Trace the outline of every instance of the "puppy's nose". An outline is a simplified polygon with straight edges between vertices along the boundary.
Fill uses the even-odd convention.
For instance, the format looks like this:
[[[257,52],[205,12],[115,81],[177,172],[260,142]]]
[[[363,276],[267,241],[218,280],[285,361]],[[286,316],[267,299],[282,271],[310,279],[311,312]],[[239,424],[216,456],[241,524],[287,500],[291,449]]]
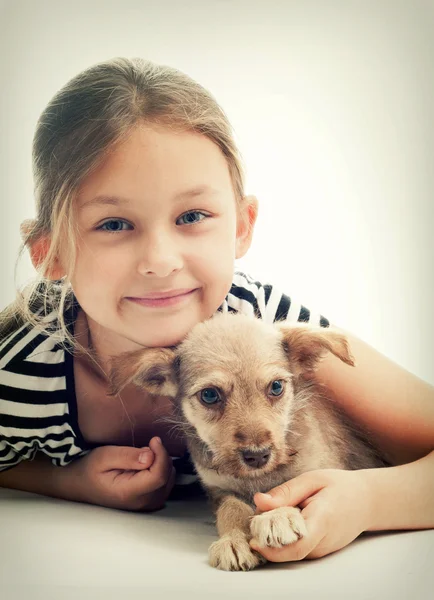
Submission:
[[[243,459],[247,466],[254,468],[259,468],[264,466],[268,462],[270,455],[270,448],[265,448],[257,451],[243,450],[241,452]]]

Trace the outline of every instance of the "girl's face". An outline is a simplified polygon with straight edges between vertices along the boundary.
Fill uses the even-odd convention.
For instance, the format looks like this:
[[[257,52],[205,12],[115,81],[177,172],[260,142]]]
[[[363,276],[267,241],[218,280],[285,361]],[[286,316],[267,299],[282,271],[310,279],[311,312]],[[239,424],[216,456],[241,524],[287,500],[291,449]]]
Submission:
[[[219,308],[231,285],[235,258],[242,257],[250,243],[250,236],[238,218],[236,203],[226,160],[218,147],[206,137],[192,132],[176,132],[162,128],[139,126],[133,130],[128,138],[111,152],[103,164],[86,179],[79,192],[77,208],[78,232],[76,268],[71,279],[74,292],[87,317],[91,333],[96,334],[116,353],[139,345],[152,346],[168,346],[177,344],[195,324],[208,318]]]

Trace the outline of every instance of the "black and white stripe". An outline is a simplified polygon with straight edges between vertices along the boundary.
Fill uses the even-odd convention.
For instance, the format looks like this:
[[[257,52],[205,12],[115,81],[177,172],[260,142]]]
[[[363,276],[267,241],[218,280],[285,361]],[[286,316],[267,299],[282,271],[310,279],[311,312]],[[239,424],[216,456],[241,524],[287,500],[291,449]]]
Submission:
[[[62,345],[63,339],[56,330],[49,336],[36,327],[25,325],[8,336],[0,345],[0,471],[14,466],[24,459],[32,459],[39,449],[49,456],[55,465],[64,466],[86,451],[83,444],[78,444],[77,433],[72,425],[68,389],[68,384],[66,374],[65,349]],[[56,321],[57,316],[54,311],[45,317],[46,322]]]
[[[244,273],[238,271],[234,273],[233,283],[227,298],[221,309],[225,311],[233,311],[257,317],[269,323],[277,321],[296,322],[305,322],[316,326],[327,327],[331,324],[326,318],[319,314],[313,312],[269,284],[263,284],[254,280]]]

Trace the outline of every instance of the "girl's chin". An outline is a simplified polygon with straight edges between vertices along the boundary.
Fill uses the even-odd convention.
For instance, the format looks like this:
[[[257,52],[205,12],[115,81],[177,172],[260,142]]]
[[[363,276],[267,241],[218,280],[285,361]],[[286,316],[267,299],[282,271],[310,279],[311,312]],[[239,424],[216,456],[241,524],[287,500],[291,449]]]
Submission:
[[[166,335],[161,335],[161,331],[159,335],[152,336],[146,335],[139,339],[136,335],[131,341],[138,346],[153,348],[166,347],[172,347],[177,345],[181,343],[187,334],[187,332],[180,334]]]
[[[153,327],[143,327],[142,333],[133,327],[129,326],[129,335],[127,335],[129,340],[141,346],[148,347],[172,347],[181,343],[195,325],[199,323],[199,318],[191,318],[187,321],[185,318],[179,317],[171,328],[169,321],[165,326],[163,321],[158,328],[154,325]],[[181,321],[182,327],[179,326]],[[206,318],[201,319],[206,321]]]

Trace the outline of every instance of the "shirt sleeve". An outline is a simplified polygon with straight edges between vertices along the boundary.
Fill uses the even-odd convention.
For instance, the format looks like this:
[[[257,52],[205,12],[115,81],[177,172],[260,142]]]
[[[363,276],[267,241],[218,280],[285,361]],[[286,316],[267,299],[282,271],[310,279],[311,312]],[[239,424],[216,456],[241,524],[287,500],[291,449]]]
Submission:
[[[32,460],[39,451],[47,455],[56,466],[64,466],[88,451],[78,427],[75,396],[73,389],[73,363],[71,354],[65,350],[57,335],[48,335],[37,327],[26,324],[0,343],[0,470],[9,469],[23,460]]]
[[[36,453],[36,449],[30,448],[26,448],[24,452],[19,452],[5,439],[4,439],[0,433],[0,472],[4,471],[17,465],[23,460],[32,459]]]
[[[330,327],[330,321],[317,312],[312,311],[294,299],[280,291],[277,287],[267,283],[263,284],[238,270],[234,276],[233,283],[227,298],[227,310],[239,312],[259,318],[269,323],[278,322],[303,322],[322,327]]]

